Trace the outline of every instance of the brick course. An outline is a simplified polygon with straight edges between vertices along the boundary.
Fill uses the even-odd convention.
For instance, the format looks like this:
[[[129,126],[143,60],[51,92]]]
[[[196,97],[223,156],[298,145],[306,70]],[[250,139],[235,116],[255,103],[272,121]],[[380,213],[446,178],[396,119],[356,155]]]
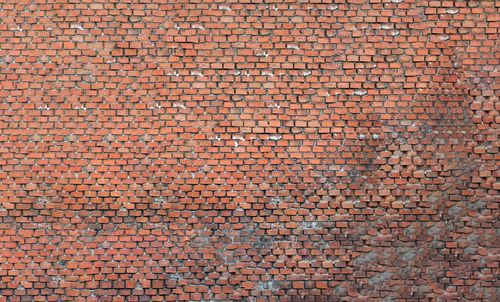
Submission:
[[[499,52],[500,2],[492,0],[474,1],[379,0],[285,1],[34,0],[0,1],[0,301],[465,301],[494,301],[499,299],[499,189]]]

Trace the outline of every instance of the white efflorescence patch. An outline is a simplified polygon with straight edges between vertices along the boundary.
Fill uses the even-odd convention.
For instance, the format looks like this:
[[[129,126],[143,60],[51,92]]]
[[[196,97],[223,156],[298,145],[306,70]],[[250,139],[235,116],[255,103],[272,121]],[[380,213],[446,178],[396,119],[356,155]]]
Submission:
[[[359,89],[357,90],[356,90],[352,93],[355,95],[359,96],[363,96],[367,94],[367,91],[363,89]]]

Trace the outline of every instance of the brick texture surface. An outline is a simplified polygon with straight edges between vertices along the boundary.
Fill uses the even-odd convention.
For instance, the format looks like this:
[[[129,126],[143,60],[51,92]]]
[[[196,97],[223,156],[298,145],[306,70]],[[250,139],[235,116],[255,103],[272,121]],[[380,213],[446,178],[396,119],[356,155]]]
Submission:
[[[499,193],[499,55],[500,2],[493,0],[335,0],[327,1],[207,0],[187,1],[131,0],[1,0],[0,13],[0,301],[499,301]]]

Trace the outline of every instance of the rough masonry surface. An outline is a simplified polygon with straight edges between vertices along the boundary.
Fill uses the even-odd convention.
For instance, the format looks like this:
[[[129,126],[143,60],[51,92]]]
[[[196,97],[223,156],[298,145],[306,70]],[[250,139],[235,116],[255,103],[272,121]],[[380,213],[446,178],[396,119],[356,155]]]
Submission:
[[[0,2],[0,301],[499,301],[499,230],[499,47],[500,5],[499,1],[372,0],[286,1],[240,0],[220,1],[100,0],[5,0]]]

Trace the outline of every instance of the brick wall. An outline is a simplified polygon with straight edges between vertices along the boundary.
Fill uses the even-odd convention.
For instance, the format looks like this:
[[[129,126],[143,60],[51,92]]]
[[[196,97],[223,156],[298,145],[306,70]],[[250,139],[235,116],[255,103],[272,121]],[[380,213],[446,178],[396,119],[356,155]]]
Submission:
[[[500,5],[498,1],[357,0],[305,1],[16,0],[0,2],[0,301],[409,301],[454,300],[493,301],[499,299],[499,116],[498,87]]]

